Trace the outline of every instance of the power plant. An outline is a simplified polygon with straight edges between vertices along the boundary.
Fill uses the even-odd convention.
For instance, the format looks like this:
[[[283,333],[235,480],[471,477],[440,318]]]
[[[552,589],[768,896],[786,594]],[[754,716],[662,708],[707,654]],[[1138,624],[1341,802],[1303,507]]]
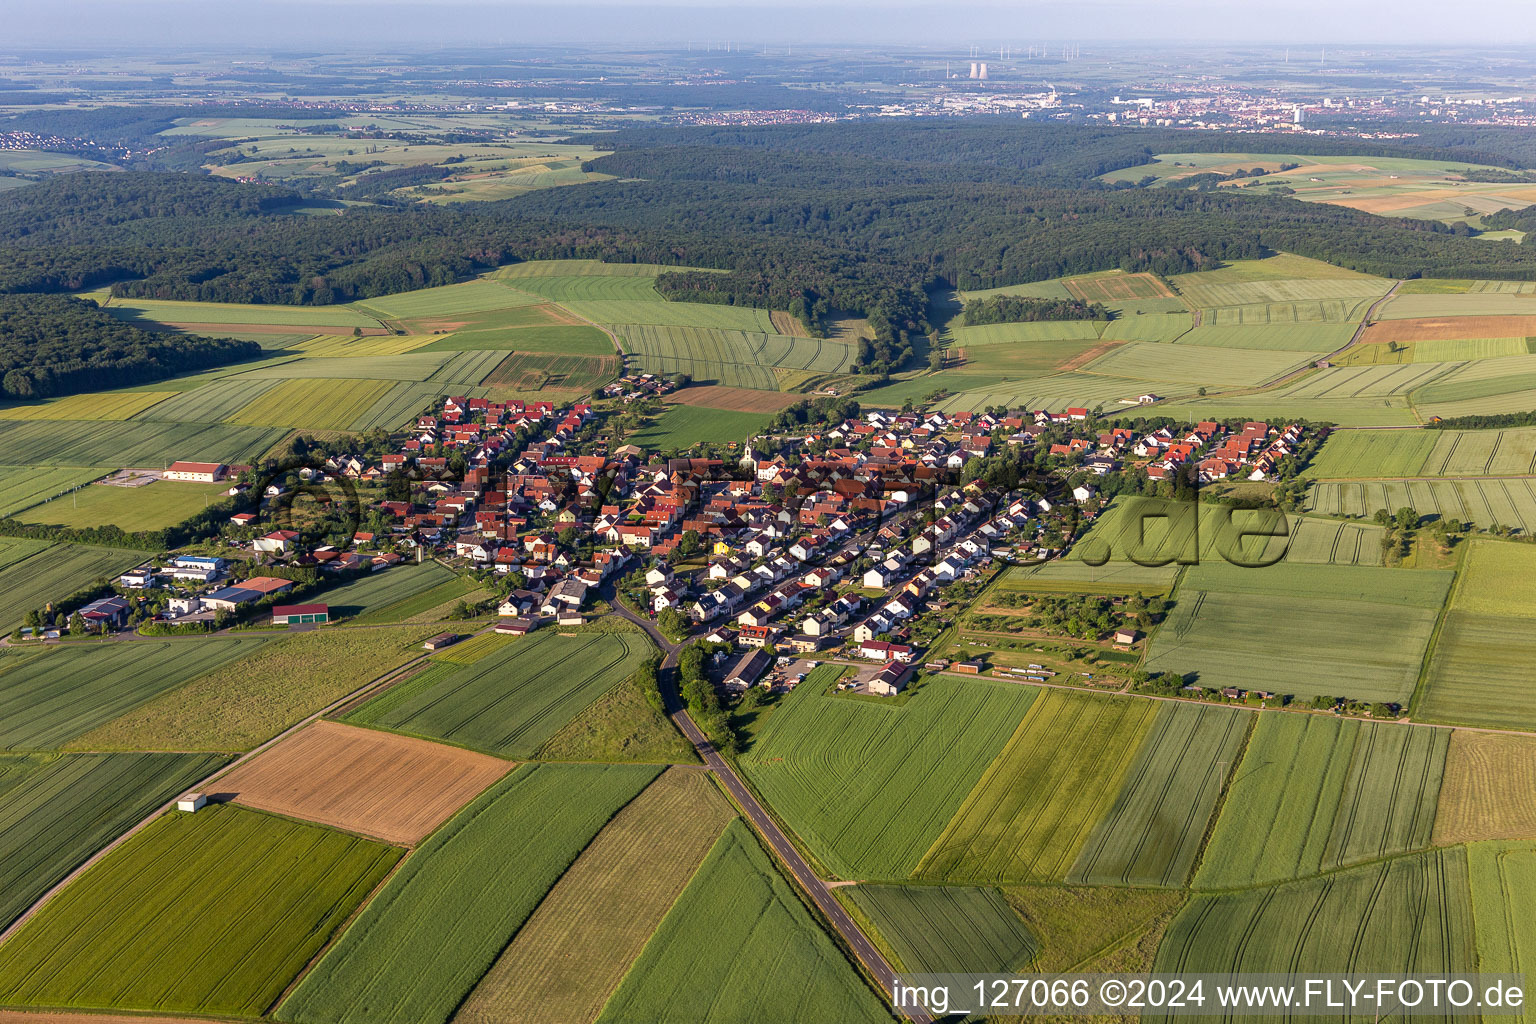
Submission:
[[[989,76],[988,73],[988,65],[984,62],[978,62],[972,61],[970,67],[970,79],[977,80],[987,80]]]

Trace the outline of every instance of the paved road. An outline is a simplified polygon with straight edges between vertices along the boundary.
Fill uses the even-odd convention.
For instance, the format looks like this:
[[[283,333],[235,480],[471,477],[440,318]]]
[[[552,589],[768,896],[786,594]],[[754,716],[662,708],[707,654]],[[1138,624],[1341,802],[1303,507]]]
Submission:
[[[661,687],[669,716],[697,750],[709,770],[715,774],[780,859],[789,869],[794,879],[811,898],[887,995],[892,991],[896,972],[859,926],[847,913],[833,895],[827,883],[818,877],[787,836],[740,778],[732,766],[720,755],[687,713],[675,684],[668,682]],[[663,636],[651,621],[634,613],[615,599],[612,606],[623,617],[641,626],[665,653],[661,676],[668,681],[675,675],[680,647]],[[916,1024],[931,1024],[933,1018],[920,1010],[905,1010],[907,1017]]]

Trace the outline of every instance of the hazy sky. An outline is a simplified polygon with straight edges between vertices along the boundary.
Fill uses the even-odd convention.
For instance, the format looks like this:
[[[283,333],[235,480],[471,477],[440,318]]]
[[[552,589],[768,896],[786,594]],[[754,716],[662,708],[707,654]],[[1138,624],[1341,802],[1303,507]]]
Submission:
[[[1236,0],[960,0],[950,3],[856,0],[724,3],[719,0],[586,0],[569,4],[515,0],[0,0],[0,48],[122,45],[302,47],[469,43],[684,43],[690,38],[736,39],[749,43],[821,41],[948,45],[1002,41],[1236,41],[1261,43],[1435,43],[1508,46],[1536,42],[1536,0],[1281,0],[1258,4]]]

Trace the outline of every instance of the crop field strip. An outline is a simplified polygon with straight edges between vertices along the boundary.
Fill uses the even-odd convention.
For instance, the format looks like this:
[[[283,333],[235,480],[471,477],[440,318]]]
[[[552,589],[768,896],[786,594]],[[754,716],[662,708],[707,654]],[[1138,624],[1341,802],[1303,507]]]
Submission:
[[[595,1019],[735,814],[733,809],[704,773],[673,767],[617,813],[563,875],[454,1015],[454,1024],[496,1024],[514,1018],[527,1024],[587,1024]]]
[[[1286,324],[1358,324],[1365,316],[1377,297],[1371,296],[1321,299],[1284,302],[1258,302],[1201,309],[1202,326],[1264,326]]]
[[[1536,737],[1456,729],[1451,734],[1432,839],[1438,845],[1493,839],[1536,839],[1536,803],[1528,797],[1536,788]]]
[[[0,756],[0,769],[9,768],[0,780],[0,931],[7,927],[31,905],[97,851],[136,824],[158,806],[224,763],[220,756],[146,753]]]
[[[1428,340],[1399,343],[1365,343],[1354,346],[1334,359],[1337,365],[1392,364],[1434,362],[1469,361],[1527,355],[1531,353],[1531,342],[1523,337],[1490,337],[1447,340]]]
[[[480,312],[538,303],[539,297],[521,289],[491,278],[482,278],[467,282],[371,298],[356,304],[374,315],[390,319],[402,320]]]
[[[512,768],[511,762],[427,741],[320,720],[219,778],[217,786],[227,799],[252,808],[362,834],[393,844],[412,846]]]
[[[1226,893],[1194,895],[1169,927],[1157,951],[1155,972],[1265,973],[1270,972],[1370,972],[1436,974],[1473,970],[1476,962],[1466,849],[1457,847],[1387,860],[1310,880]]]
[[[390,392],[396,384],[383,380],[344,380],[301,378],[283,380],[229,417],[229,422],[263,426],[267,425],[339,430],[364,429],[358,425],[380,399]],[[439,389],[451,385],[439,384]]]
[[[157,480],[139,487],[122,487],[106,484],[93,484],[16,514],[18,521],[88,529],[96,526],[115,525],[128,532],[159,530],[182,521],[225,497],[226,485],[167,480]]]
[[[684,372],[699,380],[711,380],[728,386],[778,390],[772,369],[779,368],[829,373],[847,373],[858,354],[854,345],[834,339],[801,338],[754,331],[652,325],[620,322],[611,328],[623,339],[624,347],[650,372],[665,374]]]
[[[1530,627],[1536,611],[1530,600],[1531,573],[1536,564],[1536,550],[1526,545],[1483,541],[1470,541],[1459,580],[1432,654],[1424,690],[1413,708],[1417,718],[1461,725],[1496,728],[1536,729],[1536,697],[1528,683],[1536,669],[1536,639]]]
[[[1529,293],[1489,292],[1458,294],[1428,294],[1400,291],[1379,311],[1379,320],[1446,319],[1464,319],[1494,317],[1536,317],[1536,297]]]
[[[548,632],[527,638],[444,678],[413,678],[347,716],[347,721],[444,741],[507,757],[527,758],[587,705],[627,677],[649,653],[649,643],[634,633],[590,633],[567,637]]]
[[[210,382],[189,390],[183,391],[139,414],[136,419],[166,422],[193,422],[212,423],[224,421],[280,383],[280,377],[262,378],[240,375]]]
[[[168,452],[183,460],[234,463],[253,462],[283,435],[283,429],[262,426],[177,422],[72,420],[68,421],[0,421],[0,442],[11,464],[79,466],[139,466],[165,462]]]
[[[687,448],[701,441],[716,442],[737,440],[743,444],[766,427],[770,418],[768,414],[714,409],[701,406],[669,404],[659,420],[631,434],[629,440],[650,450],[661,451]]]
[[[1171,346],[1150,342],[1134,342],[1114,349],[1085,366],[1080,372],[1159,383],[1229,387],[1261,386],[1307,363],[1305,355],[1293,351],[1200,346],[1182,342]]]
[[[325,378],[336,380],[419,381],[428,379],[441,370],[451,357],[448,353],[428,351],[414,351],[396,355],[357,358],[344,356],[328,357],[306,357],[247,371],[229,379],[233,381],[269,379],[283,381]]]
[[[388,569],[376,571],[326,591],[325,596],[332,619],[360,618],[370,622],[391,621],[391,609],[412,610],[410,603],[414,597],[462,579],[455,573],[435,560],[417,565],[399,565]]]
[[[175,396],[176,391],[123,391],[73,395],[45,402],[0,407],[0,420],[61,420],[90,419],[116,421],[131,419],[159,403]]]
[[[211,670],[157,696],[68,742],[68,750],[132,750],[249,751],[385,673],[421,656],[420,643],[441,627],[420,625],[371,629],[329,629],[264,635],[268,641]],[[226,642],[220,638],[186,639],[195,649]],[[265,638],[260,633],[240,639],[246,644]],[[149,641],[137,641],[112,646],[138,647]]]
[[[57,1007],[257,1015],[266,1010],[342,922],[387,873],[401,854],[397,849],[317,827],[233,807],[213,806],[192,815],[173,813],[161,817],[83,874],[0,947],[0,1003]]]
[[[618,376],[622,365],[618,356],[554,355],[513,351],[501,359],[481,382],[488,387],[502,387],[520,391],[551,389],[590,391]]]
[[[106,474],[108,470],[103,467],[0,466],[0,517],[13,515],[73,488],[90,482]]]
[[[1306,511],[1329,515],[1370,517],[1383,507],[1393,512],[1405,506],[1423,515],[1455,520],[1485,528],[1495,525],[1517,528],[1526,536],[1536,531],[1536,479],[1485,479],[1469,480],[1434,478],[1420,479],[1327,481],[1314,484],[1308,492]]]
[[[0,742],[0,749],[54,749],[82,734],[199,675],[251,653],[267,640],[261,635],[229,638],[149,639],[107,644],[66,647],[33,655],[14,663],[0,662]]]
[[[300,306],[277,304],[240,304],[110,297],[105,301],[105,308],[114,315],[127,320],[147,320],[167,323],[226,324],[234,327],[252,325],[318,326],[351,329],[377,329],[381,327],[377,318],[344,305]]]
[[[1528,843],[1477,843],[1467,848],[1472,914],[1476,927],[1476,945],[1479,971],[1518,974],[1529,972],[1536,959],[1536,854]]]
[[[1293,351],[1307,353],[1324,353],[1331,352],[1348,344],[1356,328],[1351,324],[1314,323],[1258,326],[1208,325],[1203,323],[1178,338],[1177,343],[1207,348],[1225,348],[1250,351]]]
[[[996,888],[922,885],[856,885],[846,891],[851,902],[871,920],[907,970],[916,973],[1006,973],[1024,968],[1039,951],[1040,942]]]
[[[660,767],[522,764],[430,836],[405,863],[277,1009],[276,1018],[306,1024],[442,1024],[449,1019],[568,868],[614,815],[660,775]]]
[[[1317,715],[1261,714],[1194,880],[1195,888],[1235,888],[1305,877],[1360,862],[1421,849],[1430,844],[1450,734],[1445,730],[1346,720]]]
[[[1252,725],[1253,713],[1187,704],[1166,704],[1161,707],[1126,776],[1125,784],[1106,814],[1098,821],[1066,879],[1079,884],[1109,884],[1183,886],[1189,876],[1219,797]]]
[[[907,878],[959,808],[967,792],[1003,748],[1038,692],[1035,688],[980,680],[931,679],[904,704],[890,707],[821,693],[842,669],[832,666],[816,669],[777,708],[750,749],[740,758],[741,768],[764,799],[829,870],[844,878],[899,880]]]
[[[1302,698],[1326,695],[1406,703],[1416,684],[1423,655],[1452,578],[1450,572],[1337,565],[1311,565],[1288,561],[1257,570],[1206,561],[1185,571],[1173,610],[1152,637],[1144,664],[1148,671],[1194,672],[1202,687],[1253,686],[1252,665],[1262,663],[1287,692]]]
[[[1038,697],[1006,746],[978,782],[919,864],[914,876],[928,881],[985,882],[1058,881],[1065,877],[1099,819],[1109,811],[1139,745],[1151,728],[1158,709],[1157,702],[1114,698],[1060,690],[1048,690]]]
[[[14,628],[20,625],[27,612],[44,608],[49,601],[55,601],[92,583],[101,576],[114,576],[143,560],[143,552],[66,543],[54,544],[17,538],[0,541],[0,627]],[[7,684],[0,681],[0,696],[4,693]],[[5,731],[0,722],[0,735]]]
[[[863,980],[810,914],[744,822],[732,822],[648,943],[598,1019],[609,1024],[653,1024],[681,1020],[710,1024],[749,1020],[833,1020],[850,1024],[888,1022],[891,1016],[882,999]]]

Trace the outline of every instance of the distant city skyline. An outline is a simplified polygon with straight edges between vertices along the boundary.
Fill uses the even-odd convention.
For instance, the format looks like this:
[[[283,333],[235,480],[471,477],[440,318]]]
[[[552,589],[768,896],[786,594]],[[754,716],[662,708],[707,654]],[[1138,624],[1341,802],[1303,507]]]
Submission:
[[[554,44],[563,43],[659,45],[732,40],[748,47],[779,43],[814,42],[944,46],[1009,41],[1242,43],[1260,45],[1433,45],[1508,47],[1536,42],[1536,24],[1529,0],[1470,0],[1456,5],[1451,18],[1443,0],[1400,0],[1389,7],[1373,0],[1295,0],[1261,9],[1220,0],[976,0],[950,4],[895,0],[729,4],[713,0],[675,0],[664,5],[642,0],[586,0],[579,4],[515,3],[502,0],[146,0],[8,0],[1,49],[120,46],[325,47]]]

